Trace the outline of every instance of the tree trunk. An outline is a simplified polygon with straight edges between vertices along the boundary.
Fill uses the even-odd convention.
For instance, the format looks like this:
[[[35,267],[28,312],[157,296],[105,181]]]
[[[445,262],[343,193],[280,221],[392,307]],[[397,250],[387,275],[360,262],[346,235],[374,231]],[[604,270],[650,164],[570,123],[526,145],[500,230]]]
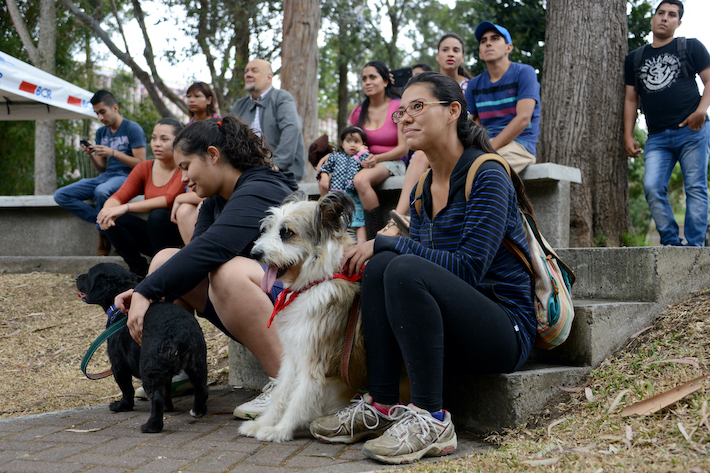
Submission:
[[[283,4],[284,16],[284,26],[283,31],[281,80],[282,88],[289,91],[294,97],[298,112],[302,119],[303,125],[304,142],[307,148],[317,137],[318,129],[318,57],[317,36],[319,31],[321,19],[320,2],[315,0],[285,0]],[[306,164],[307,179],[312,180],[315,176],[315,171],[310,164]]]
[[[36,47],[29,32],[15,0],[7,0],[8,11],[11,17],[16,30],[34,66],[51,74],[55,74],[56,32],[56,5],[54,0],[40,0],[39,36]],[[37,120],[35,126],[34,195],[52,195],[56,189],[55,129],[55,124],[53,120]]]
[[[627,31],[626,0],[548,0],[546,14],[545,54],[541,84],[542,123],[539,149],[539,161],[556,163],[580,168],[582,173],[582,185],[572,184],[570,246],[577,247],[590,246],[594,243],[609,246],[619,246],[622,233],[626,232],[630,223],[628,204],[628,167],[623,138],[624,60],[627,50]]]
[[[57,178],[56,171],[55,142],[55,122],[51,120],[36,120],[35,125],[35,165],[34,176],[35,180],[34,191],[35,195],[52,195],[56,190],[56,182]],[[40,26],[38,46],[40,61],[36,66],[53,75],[56,70],[55,62],[56,50],[56,5],[54,0],[42,0],[40,6]]]
[[[340,133],[348,126],[349,114],[349,103],[350,101],[348,85],[348,67],[347,54],[343,49],[341,44],[339,54],[340,63],[338,67],[338,113],[337,118],[338,132],[338,136],[333,137],[329,137],[331,142],[338,142]]]

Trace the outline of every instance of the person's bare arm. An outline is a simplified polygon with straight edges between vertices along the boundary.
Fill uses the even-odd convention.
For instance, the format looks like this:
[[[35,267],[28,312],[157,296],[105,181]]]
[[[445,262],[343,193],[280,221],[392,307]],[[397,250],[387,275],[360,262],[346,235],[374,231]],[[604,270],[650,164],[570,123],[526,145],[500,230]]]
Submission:
[[[679,126],[682,127],[687,126],[693,130],[699,130],[703,125],[705,121],[708,108],[710,105],[710,89],[709,85],[710,77],[710,65],[699,74],[703,83],[705,86],[704,91],[699,104],[695,111],[684,120]]]
[[[493,147],[496,151],[510,143],[516,138],[530,125],[537,100],[530,98],[518,100],[516,107],[516,115],[500,133],[490,141]]]
[[[628,156],[632,157],[636,157],[640,155],[642,151],[637,141],[634,139],[633,134],[636,122],[638,105],[638,95],[633,85],[626,85],[624,107],[624,136],[625,148]]]

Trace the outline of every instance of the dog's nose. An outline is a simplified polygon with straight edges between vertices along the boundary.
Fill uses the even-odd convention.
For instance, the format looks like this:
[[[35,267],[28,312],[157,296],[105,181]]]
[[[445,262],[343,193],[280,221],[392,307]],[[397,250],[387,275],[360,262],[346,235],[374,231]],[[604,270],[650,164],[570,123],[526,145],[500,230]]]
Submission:
[[[252,258],[258,261],[263,257],[263,251],[257,248],[253,248],[250,253]]]

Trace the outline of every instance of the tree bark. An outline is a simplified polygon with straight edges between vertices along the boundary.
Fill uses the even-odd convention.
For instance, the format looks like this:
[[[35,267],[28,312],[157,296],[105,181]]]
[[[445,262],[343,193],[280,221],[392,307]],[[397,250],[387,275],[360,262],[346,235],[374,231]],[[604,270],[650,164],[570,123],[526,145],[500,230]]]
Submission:
[[[29,56],[32,63],[38,68],[51,74],[55,74],[56,36],[56,5],[54,0],[41,0],[40,7],[39,38],[36,46],[28,31],[15,0],[7,0],[8,9],[14,25]],[[34,195],[52,195],[56,190],[55,124],[54,120],[36,120],[35,125],[34,190]]]
[[[318,128],[317,124],[318,116],[318,55],[317,38],[321,20],[320,2],[313,0],[284,0],[283,4],[284,14],[284,30],[282,46],[282,57],[281,80],[282,88],[289,91],[294,97],[298,112],[303,122],[304,143],[308,146],[317,138]],[[313,179],[315,175],[313,167],[307,164],[307,180]]]
[[[539,161],[556,163],[580,168],[582,173],[582,185],[572,184],[570,246],[577,247],[590,246],[594,243],[606,246],[619,246],[622,234],[628,230],[630,222],[628,203],[628,165],[623,141],[624,59],[627,52],[627,33],[626,0],[547,0],[545,54],[543,69],[541,97],[542,113],[541,135],[538,151]]]

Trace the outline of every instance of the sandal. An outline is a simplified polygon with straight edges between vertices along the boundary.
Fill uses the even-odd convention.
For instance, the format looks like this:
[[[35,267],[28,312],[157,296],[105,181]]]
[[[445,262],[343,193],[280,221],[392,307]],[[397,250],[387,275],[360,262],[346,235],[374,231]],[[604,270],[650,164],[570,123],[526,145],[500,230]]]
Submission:
[[[405,215],[405,216],[400,215],[393,210],[389,212],[391,219],[389,220],[394,222],[400,230],[402,236],[407,237],[411,236],[409,231],[410,227],[410,223],[411,217]]]

